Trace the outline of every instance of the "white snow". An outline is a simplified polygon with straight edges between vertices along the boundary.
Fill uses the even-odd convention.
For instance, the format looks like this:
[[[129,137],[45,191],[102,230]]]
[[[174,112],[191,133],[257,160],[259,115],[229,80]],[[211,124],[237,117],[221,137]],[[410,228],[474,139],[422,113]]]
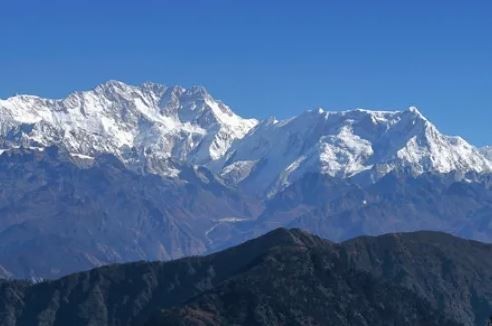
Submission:
[[[116,81],[109,81],[89,91],[70,94],[67,98],[58,100],[44,99],[34,96],[21,95],[0,101],[0,135],[5,147],[58,145],[64,147],[71,153],[80,157],[92,157],[98,153],[110,153],[116,155],[129,167],[141,170],[144,166],[151,171],[157,170],[164,175],[175,176],[180,173],[175,168],[162,166],[163,160],[169,158],[191,164],[201,164],[217,159],[225,153],[234,140],[242,137],[258,123],[256,119],[243,119],[232,112],[228,107],[212,98],[203,88],[195,87],[188,89],[176,86],[172,87],[149,83],[139,86],[132,86]]]
[[[343,178],[365,173],[376,179],[396,169],[409,169],[415,176],[426,172],[439,173],[447,173],[454,171],[483,173],[492,171],[492,163],[488,160],[474,147],[461,138],[442,135],[414,106],[405,111],[372,111],[368,110],[330,111],[318,110],[306,112],[297,117],[275,123],[269,121],[263,122],[251,130],[247,136],[235,142],[222,160],[229,162],[222,172],[233,173],[236,167],[235,162],[249,161],[262,162],[255,170],[254,176],[240,180],[243,184],[248,183],[253,190],[267,192],[270,196],[289,185],[307,172],[317,172]]]
[[[191,165],[205,166],[228,183],[234,185],[240,184],[254,192],[274,194],[309,172],[315,172],[345,178],[366,174],[376,179],[396,169],[405,169],[416,175],[427,172],[446,173],[454,171],[483,173],[492,171],[492,146],[478,150],[461,138],[444,135],[414,107],[404,111],[375,111],[360,109],[341,111],[312,110],[286,120],[268,119],[260,122],[254,119],[244,119],[235,114],[228,106],[215,99],[201,87],[186,88],[148,83],[138,86],[129,85],[116,81],[110,81],[85,92],[76,92],[63,99],[45,99],[35,96],[21,95],[0,101],[0,138],[3,150],[22,146],[41,148],[51,145],[63,146],[72,156],[89,159],[100,153],[112,153],[130,168],[175,177],[180,171],[173,162]]]
[[[94,160],[94,157],[86,155],[74,153],[70,153],[71,156],[74,157],[86,160],[92,160],[90,161]]]
[[[486,146],[479,149],[479,150],[482,155],[492,162],[492,146]]]
[[[255,165],[256,165],[257,161],[237,161],[225,167],[224,167],[220,173],[220,176],[224,179],[229,181],[230,183],[237,184],[244,180],[244,179],[248,177]]]

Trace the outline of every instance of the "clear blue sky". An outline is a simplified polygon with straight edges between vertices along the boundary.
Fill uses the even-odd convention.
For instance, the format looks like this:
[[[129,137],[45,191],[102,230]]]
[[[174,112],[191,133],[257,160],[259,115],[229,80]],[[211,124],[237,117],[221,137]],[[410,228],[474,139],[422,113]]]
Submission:
[[[289,117],[309,108],[344,109],[357,107],[387,109],[403,109],[414,104],[445,133],[460,135],[477,145],[492,144],[492,1],[486,0],[343,1],[235,0],[177,0],[173,1],[119,0],[6,0],[0,2],[0,97],[5,98],[16,93],[31,93],[48,97],[63,97],[72,90],[90,88],[108,79],[116,79],[131,83],[150,81],[187,86],[198,84],[206,86],[215,97],[223,100],[241,115],[261,118],[274,115],[280,118]]]

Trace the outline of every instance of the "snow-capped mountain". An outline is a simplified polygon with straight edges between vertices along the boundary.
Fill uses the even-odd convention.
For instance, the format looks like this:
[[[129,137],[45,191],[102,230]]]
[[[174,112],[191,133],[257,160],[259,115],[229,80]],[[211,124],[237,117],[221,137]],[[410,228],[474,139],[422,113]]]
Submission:
[[[235,114],[225,105],[208,94],[204,88],[194,87],[187,89],[177,86],[171,87],[150,83],[139,86],[132,86],[116,81],[110,81],[90,91],[72,93],[66,99],[55,100],[23,95],[0,101],[0,147],[4,149],[21,146],[26,147],[42,147],[50,145],[59,145],[74,155],[89,158],[99,153],[112,153],[132,168],[143,168],[165,175],[175,175],[177,172],[170,161],[200,164],[219,158],[224,154],[235,139],[243,137],[258,122],[253,119],[243,119]]]
[[[284,188],[308,172],[319,172],[330,176],[345,178],[363,175],[375,180],[394,170],[406,170],[413,175],[425,173],[475,172],[480,173],[492,171],[492,163],[477,149],[461,138],[445,136],[414,107],[402,112],[356,110],[337,112],[326,112],[321,109],[306,112],[291,119],[280,121],[270,119],[260,122],[254,119],[243,119],[234,113],[224,104],[216,100],[201,87],[183,88],[178,86],[168,87],[159,84],[147,83],[140,86],[132,86],[116,81],[110,81],[90,91],[76,92],[61,100],[54,100],[22,95],[0,101],[0,146],[4,149],[21,146],[28,147],[61,146],[76,156],[89,159],[99,153],[112,153],[132,169],[170,176],[179,174],[178,164],[206,166],[229,184],[242,187],[256,193],[273,194]]]
[[[483,241],[492,241],[492,161],[486,158],[490,150],[476,148],[461,138],[444,135],[415,108],[402,111],[379,111],[357,110],[334,112],[312,109],[286,121],[243,119],[200,87],[183,88],[147,83],[136,87],[111,80],[89,91],[73,93],[64,99],[55,100],[23,95],[0,101],[0,249],[0,276],[31,277],[53,277],[113,262],[166,259],[205,253],[238,243],[280,226],[300,227],[330,239],[340,241],[359,235],[418,230],[440,230]]]
[[[406,170],[414,176],[429,172],[445,174],[455,171],[464,173],[472,171],[480,173],[492,171],[492,165],[477,149],[461,138],[442,135],[416,108],[412,107],[408,110],[395,112],[358,110],[335,112],[326,112],[321,109],[306,112],[295,118],[283,121],[272,119],[260,123],[247,136],[233,144],[223,160],[225,166],[219,173],[233,183],[241,183],[256,190],[260,189],[275,193],[289,185],[307,172],[320,172],[329,176],[345,178],[364,174],[375,180],[394,170]]]

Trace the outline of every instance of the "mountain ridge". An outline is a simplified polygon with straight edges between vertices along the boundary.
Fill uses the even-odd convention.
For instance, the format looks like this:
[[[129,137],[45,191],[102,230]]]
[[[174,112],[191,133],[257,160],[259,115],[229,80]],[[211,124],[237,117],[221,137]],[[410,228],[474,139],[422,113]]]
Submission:
[[[17,146],[34,147],[54,145],[62,146],[75,155],[90,157],[104,152],[113,154],[131,168],[137,171],[175,177],[180,171],[173,165],[172,160],[184,164],[205,166],[229,184],[253,193],[273,196],[307,172],[317,172],[344,178],[359,174],[369,181],[380,178],[394,169],[403,168],[416,175],[428,172],[447,173],[452,171],[488,173],[492,171],[492,162],[480,151],[461,138],[442,135],[414,106],[405,111],[373,111],[360,109],[344,111],[311,110],[292,118],[280,121],[273,119],[262,120],[241,118],[223,103],[214,99],[203,87],[195,86],[187,89],[179,86],[167,86],[151,83],[134,86],[116,81],[108,81],[89,91],[73,93],[63,99],[51,100],[38,97],[21,95],[0,101],[0,144],[3,150]]]
[[[170,167],[163,170],[148,164],[155,158],[161,160],[171,159],[178,160],[188,159],[192,162],[199,162],[215,156],[226,150],[232,140],[236,137],[242,137],[250,128],[256,124],[256,120],[241,119],[222,103],[214,100],[203,88],[195,87],[188,89],[146,83],[140,86],[132,86],[116,81],[110,81],[85,92],[75,92],[63,99],[50,100],[32,96],[18,96],[0,101],[0,119],[3,123],[2,128],[3,147],[20,146],[41,146],[58,145],[66,148],[69,152],[89,156],[104,152],[113,154],[131,167],[142,169],[146,168],[155,173],[173,176],[176,172]]]
[[[52,100],[22,96],[0,103],[0,277],[29,278],[52,278],[114,262],[167,259],[217,251],[263,234],[280,226],[301,228],[325,238],[341,241],[363,234],[376,235],[381,233],[427,229],[443,231],[464,237],[488,242],[492,241],[492,173],[488,172],[489,163],[477,149],[460,138],[445,136],[414,107],[404,111],[372,111],[359,109],[338,112],[311,110],[287,120],[266,120],[242,119],[200,87],[187,88],[147,83],[137,87],[112,80],[87,92],[76,92],[64,99]]]
[[[334,243],[297,229],[282,228],[223,251],[206,256],[184,258],[168,262],[141,262],[112,265],[70,275],[60,279],[33,284],[25,281],[0,281],[0,325],[30,324],[51,325],[65,324],[76,325],[96,324],[101,325],[209,325],[236,324],[281,325],[289,321],[299,324],[376,325],[483,325],[492,311],[492,290],[490,286],[492,245],[458,238],[439,232],[418,232],[391,234],[375,237],[362,237],[341,243]]]

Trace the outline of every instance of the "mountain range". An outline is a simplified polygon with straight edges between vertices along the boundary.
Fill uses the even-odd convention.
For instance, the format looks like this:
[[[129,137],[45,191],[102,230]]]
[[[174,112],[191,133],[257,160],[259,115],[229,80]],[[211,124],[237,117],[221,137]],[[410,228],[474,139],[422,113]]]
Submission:
[[[490,147],[478,149],[461,138],[444,135],[414,107],[404,111],[379,111],[361,110],[337,111],[311,110],[287,120],[268,119],[262,120],[241,118],[222,102],[215,99],[202,87],[172,87],[151,83],[134,86],[110,80],[89,91],[73,93],[63,99],[44,99],[36,96],[20,95],[0,101],[0,276],[31,279],[52,278],[106,264],[139,260],[163,260],[217,251],[256,237],[280,226],[298,227],[335,241],[342,241],[359,235],[421,230],[438,230],[469,238],[488,242],[492,241],[492,161]]]
[[[363,174],[375,180],[397,169],[407,169],[414,175],[430,172],[438,173],[463,172],[492,172],[492,162],[488,159],[490,148],[479,150],[459,137],[444,136],[414,107],[402,112],[357,110],[336,112],[326,112],[321,109],[308,111],[296,117],[281,121],[272,118],[262,121],[241,118],[222,102],[216,100],[202,87],[183,88],[178,86],[170,87],[149,83],[134,87],[117,81],[110,81],[90,91],[76,92],[61,100],[53,100],[24,95],[16,96],[0,102],[1,146],[3,150],[21,146],[35,148],[57,145],[79,158],[89,160],[102,153],[114,155],[128,167],[141,173],[152,173],[167,176],[175,176],[180,173],[175,164],[205,166],[229,184],[271,195],[286,187],[307,172],[319,172],[326,175],[347,178]]]
[[[297,229],[277,229],[261,237],[218,253],[203,257],[190,257],[168,262],[141,262],[111,265],[84,272],[73,274],[57,280],[34,283],[27,281],[0,281],[0,326],[19,325],[244,325],[485,325],[492,312],[492,245],[458,238],[439,232],[396,233],[375,237],[360,237],[337,244]]]

